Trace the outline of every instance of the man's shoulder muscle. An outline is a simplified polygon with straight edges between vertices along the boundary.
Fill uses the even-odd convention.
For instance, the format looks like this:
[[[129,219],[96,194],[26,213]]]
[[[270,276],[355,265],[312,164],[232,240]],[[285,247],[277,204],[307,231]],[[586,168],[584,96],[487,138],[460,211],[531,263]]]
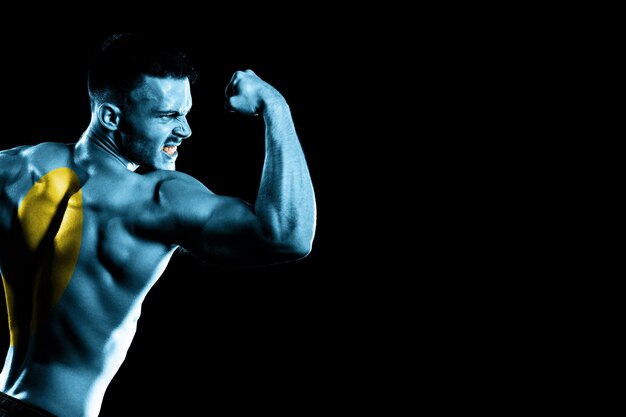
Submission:
[[[163,203],[173,202],[182,202],[187,199],[197,195],[208,196],[214,195],[205,185],[190,175],[177,171],[156,171],[146,175],[152,177],[156,185],[156,198]]]
[[[20,146],[11,149],[5,150],[0,151],[0,174],[7,175],[13,170],[17,167],[23,164],[32,146]]]
[[[24,170],[32,171],[35,176],[38,174],[43,175],[48,171],[59,167],[71,165],[71,145],[67,144],[53,143],[42,143],[37,145],[33,145],[21,146],[6,150],[0,152],[0,174],[6,179],[16,175],[21,175],[25,174]]]
[[[218,197],[202,183],[190,175],[176,171],[158,171],[147,175],[154,176],[155,186],[154,199],[160,207],[165,212],[180,219],[184,218],[188,221],[197,217],[206,218],[211,208],[213,202]]]

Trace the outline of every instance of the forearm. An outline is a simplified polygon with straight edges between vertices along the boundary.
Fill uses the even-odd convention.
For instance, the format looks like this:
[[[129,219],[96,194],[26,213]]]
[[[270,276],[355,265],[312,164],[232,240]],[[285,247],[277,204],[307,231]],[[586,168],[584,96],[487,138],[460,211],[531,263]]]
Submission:
[[[295,249],[298,254],[305,255],[309,252],[315,229],[316,211],[314,191],[306,161],[294,127],[289,107],[281,97],[266,104],[263,110],[265,129],[266,152],[260,186],[255,205],[256,214],[263,224],[264,231],[271,240]]]

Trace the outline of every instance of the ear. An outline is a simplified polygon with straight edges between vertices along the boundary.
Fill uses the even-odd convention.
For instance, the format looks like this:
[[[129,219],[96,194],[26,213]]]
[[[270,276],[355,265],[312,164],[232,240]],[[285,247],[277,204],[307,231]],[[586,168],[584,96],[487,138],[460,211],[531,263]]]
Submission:
[[[112,131],[119,130],[122,112],[120,108],[114,104],[110,103],[103,103],[98,106],[97,113],[100,124],[107,129]]]

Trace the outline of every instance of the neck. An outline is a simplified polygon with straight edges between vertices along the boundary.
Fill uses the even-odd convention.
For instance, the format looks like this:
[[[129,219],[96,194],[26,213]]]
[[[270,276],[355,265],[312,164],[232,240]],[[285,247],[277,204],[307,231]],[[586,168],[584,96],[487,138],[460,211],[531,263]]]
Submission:
[[[113,136],[113,132],[105,131],[93,126],[93,122],[83,134],[76,145],[77,151],[83,156],[92,160],[97,160],[108,165],[122,166],[131,171],[135,171],[139,166],[126,158],[122,153]]]

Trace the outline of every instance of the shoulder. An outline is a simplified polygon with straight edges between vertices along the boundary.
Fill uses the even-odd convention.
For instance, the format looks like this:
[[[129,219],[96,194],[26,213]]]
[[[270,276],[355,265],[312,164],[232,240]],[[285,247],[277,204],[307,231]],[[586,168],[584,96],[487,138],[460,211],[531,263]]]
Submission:
[[[0,177],[5,179],[14,177],[23,174],[23,170],[27,167],[28,156],[32,151],[33,146],[20,146],[11,149],[0,151]]]
[[[145,178],[154,184],[154,198],[161,206],[179,209],[205,203],[210,199],[216,195],[199,181],[190,175],[177,171],[156,171],[145,175]]]
[[[64,153],[69,154],[74,144],[68,143],[44,142],[39,144],[18,146],[10,149],[0,151],[0,157],[27,157],[40,156],[52,152],[53,154]]]
[[[27,146],[21,146],[6,150],[0,152],[0,186],[6,187],[12,184],[20,183],[23,187],[27,187],[37,181],[46,174],[59,168],[65,168],[76,169],[72,159],[72,152],[73,148],[72,144],[50,143],[40,143],[42,144]]]
[[[32,169],[39,171],[44,171],[62,166],[70,164],[73,144],[64,144],[58,143],[47,142],[35,145],[21,146],[6,150],[0,151],[0,159],[2,162],[0,170],[13,169],[17,166],[22,166],[26,163]]]
[[[33,146],[19,146],[17,147],[0,151],[0,159],[3,163],[0,167],[4,167],[4,164],[10,163],[24,158],[28,154],[30,153]]]
[[[215,194],[199,181],[188,174],[175,171],[160,171],[148,174],[154,182],[153,202],[158,208],[159,212],[170,217],[171,222],[179,226],[193,226],[204,225],[218,214],[227,212],[234,215],[244,206],[248,210],[250,205],[233,197]]]
[[[0,151],[0,158],[5,158],[9,156],[14,156],[18,155],[23,151],[28,149],[32,147],[33,146],[19,146],[9,149]]]
[[[144,178],[154,183],[159,191],[175,192],[176,189],[183,190],[201,190],[207,192],[211,192],[205,185],[193,177],[185,173],[177,171],[158,170],[144,175]]]
[[[63,164],[68,164],[74,149],[74,144],[68,144],[48,142],[44,142],[30,147],[25,153],[34,162],[45,165],[50,164],[55,165],[60,163]]]

